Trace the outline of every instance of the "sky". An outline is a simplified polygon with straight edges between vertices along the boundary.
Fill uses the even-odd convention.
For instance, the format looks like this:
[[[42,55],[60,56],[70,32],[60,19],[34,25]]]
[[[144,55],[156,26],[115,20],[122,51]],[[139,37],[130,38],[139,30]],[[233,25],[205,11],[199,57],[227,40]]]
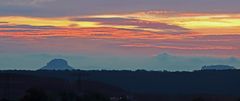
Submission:
[[[138,69],[138,68],[150,70],[192,70],[199,69],[202,65],[219,64],[233,65],[238,68],[240,64],[239,60],[240,56],[240,9],[240,0],[146,0],[0,0],[0,61],[1,69],[37,69],[44,65],[53,58],[66,58],[76,67],[80,69]],[[167,54],[172,58],[168,61],[163,61],[157,57],[162,56],[162,54]]]

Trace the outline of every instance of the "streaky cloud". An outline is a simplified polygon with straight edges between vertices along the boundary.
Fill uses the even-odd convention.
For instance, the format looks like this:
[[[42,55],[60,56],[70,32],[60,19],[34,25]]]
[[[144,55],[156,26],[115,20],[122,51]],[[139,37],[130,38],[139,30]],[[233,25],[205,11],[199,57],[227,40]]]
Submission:
[[[108,25],[117,26],[121,25],[130,26],[134,26],[140,30],[143,29],[143,30],[148,28],[157,30],[161,30],[164,31],[159,33],[176,34],[184,34],[188,33],[189,29],[184,28],[176,25],[170,25],[166,23],[157,22],[149,21],[140,20],[136,19],[126,18],[72,18],[69,20],[76,21],[82,21],[97,22],[101,23],[103,25]]]

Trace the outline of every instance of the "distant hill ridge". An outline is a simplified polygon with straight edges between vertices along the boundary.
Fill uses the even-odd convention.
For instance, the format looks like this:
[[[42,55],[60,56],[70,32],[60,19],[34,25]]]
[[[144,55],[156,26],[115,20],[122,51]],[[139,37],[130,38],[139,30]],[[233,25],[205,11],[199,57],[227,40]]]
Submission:
[[[201,70],[230,70],[237,69],[235,67],[226,65],[210,65],[208,66],[203,66]]]

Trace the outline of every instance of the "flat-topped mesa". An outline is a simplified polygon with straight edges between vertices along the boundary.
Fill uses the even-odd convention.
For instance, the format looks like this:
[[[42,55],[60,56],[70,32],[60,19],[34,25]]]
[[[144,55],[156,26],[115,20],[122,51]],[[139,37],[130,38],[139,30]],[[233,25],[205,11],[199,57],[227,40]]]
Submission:
[[[203,66],[201,70],[232,70],[237,69],[235,67],[226,65],[210,65],[208,66]]]
[[[51,60],[51,61],[47,63],[48,64],[40,69],[41,70],[73,70],[74,68],[70,66],[69,66],[67,61],[63,59],[55,59]]]

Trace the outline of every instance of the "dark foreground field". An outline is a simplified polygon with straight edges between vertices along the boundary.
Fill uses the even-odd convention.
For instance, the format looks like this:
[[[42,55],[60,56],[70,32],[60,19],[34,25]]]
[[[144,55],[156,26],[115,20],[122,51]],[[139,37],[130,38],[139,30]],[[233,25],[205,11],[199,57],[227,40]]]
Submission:
[[[0,98],[3,101],[73,101],[240,101],[240,70],[210,71],[181,72],[168,72],[146,71],[140,70],[138,71],[0,71]]]

